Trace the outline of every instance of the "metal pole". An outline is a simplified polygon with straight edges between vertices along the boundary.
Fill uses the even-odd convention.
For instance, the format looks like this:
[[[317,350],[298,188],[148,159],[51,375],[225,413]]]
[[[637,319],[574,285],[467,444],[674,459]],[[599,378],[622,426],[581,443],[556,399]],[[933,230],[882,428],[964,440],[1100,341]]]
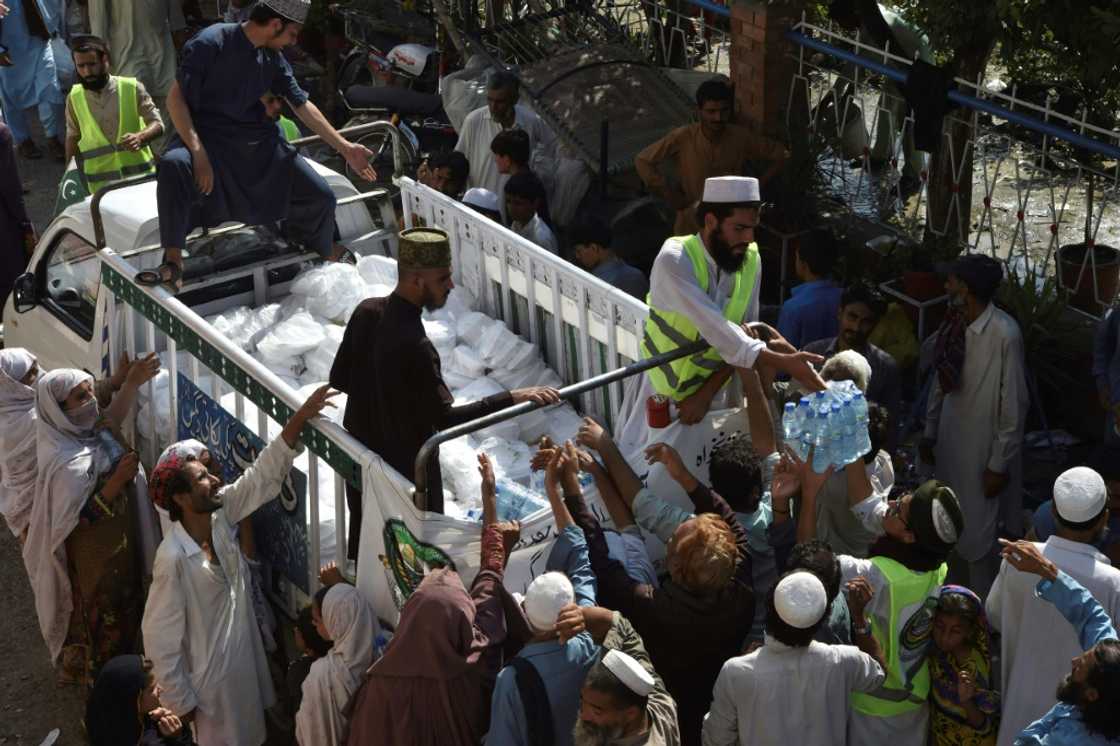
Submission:
[[[463,424],[438,432],[430,437],[421,447],[416,457],[414,475],[414,503],[419,509],[443,513],[443,495],[428,496],[427,461],[440,444],[544,407],[536,402],[523,402]],[[571,398],[661,365],[707,349],[711,346],[702,339],[687,346],[635,362],[618,369],[612,370],[562,388],[559,392],[562,398]]]

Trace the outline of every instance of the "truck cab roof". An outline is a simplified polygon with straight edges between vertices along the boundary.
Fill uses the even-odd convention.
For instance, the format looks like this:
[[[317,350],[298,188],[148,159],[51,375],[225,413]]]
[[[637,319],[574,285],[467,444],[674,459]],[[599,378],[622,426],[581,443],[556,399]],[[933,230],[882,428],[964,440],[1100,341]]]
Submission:
[[[102,200],[99,208],[103,222],[106,245],[125,256],[144,248],[153,249],[159,246],[159,219],[157,203],[157,182],[153,180],[109,192]],[[91,243],[95,243],[92,213],[92,196],[81,202],[71,205],[56,217],[52,223],[64,222],[68,228]],[[336,214],[340,234],[344,239],[369,229],[370,213],[361,202],[338,207]],[[323,177],[338,199],[360,193],[347,177],[311,159],[306,159],[315,171]],[[188,241],[199,235],[197,230]]]

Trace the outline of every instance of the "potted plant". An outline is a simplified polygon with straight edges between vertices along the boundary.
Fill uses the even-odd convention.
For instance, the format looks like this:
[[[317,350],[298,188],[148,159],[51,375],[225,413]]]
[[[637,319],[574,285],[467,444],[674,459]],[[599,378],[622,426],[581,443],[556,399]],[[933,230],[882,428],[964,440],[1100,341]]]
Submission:
[[[1090,171],[1087,178],[1086,209],[1083,242],[1061,246],[1056,254],[1061,287],[1072,293],[1069,302],[1073,307],[1097,316],[1110,306],[1120,286],[1120,251],[1110,246],[1095,244],[1092,231],[1095,177]]]

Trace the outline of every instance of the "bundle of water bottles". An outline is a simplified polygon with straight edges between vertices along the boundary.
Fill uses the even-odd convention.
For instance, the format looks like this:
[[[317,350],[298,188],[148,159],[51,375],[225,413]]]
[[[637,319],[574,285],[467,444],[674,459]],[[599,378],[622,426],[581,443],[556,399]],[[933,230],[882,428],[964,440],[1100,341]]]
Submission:
[[[850,381],[829,382],[827,389],[801,398],[798,404],[791,402],[785,404],[782,422],[785,443],[804,461],[812,451],[812,469],[823,474],[831,464],[838,470],[865,455],[871,448],[868,426],[868,405],[863,393]]]

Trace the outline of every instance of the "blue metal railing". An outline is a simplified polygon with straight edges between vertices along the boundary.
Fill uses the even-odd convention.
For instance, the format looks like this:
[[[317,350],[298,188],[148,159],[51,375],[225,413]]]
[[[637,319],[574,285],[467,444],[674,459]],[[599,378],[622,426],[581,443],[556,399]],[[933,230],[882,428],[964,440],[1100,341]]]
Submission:
[[[982,99],[953,90],[948,92],[948,99],[962,106],[992,115],[1036,132],[1063,140],[1083,149],[1116,159],[1120,159],[1120,147],[1091,138],[1064,127],[1022,114]],[[905,84],[908,76],[907,72],[813,38],[796,30],[785,33],[786,38],[796,44],[862,67],[900,84]],[[688,0],[695,3],[700,0]]]

